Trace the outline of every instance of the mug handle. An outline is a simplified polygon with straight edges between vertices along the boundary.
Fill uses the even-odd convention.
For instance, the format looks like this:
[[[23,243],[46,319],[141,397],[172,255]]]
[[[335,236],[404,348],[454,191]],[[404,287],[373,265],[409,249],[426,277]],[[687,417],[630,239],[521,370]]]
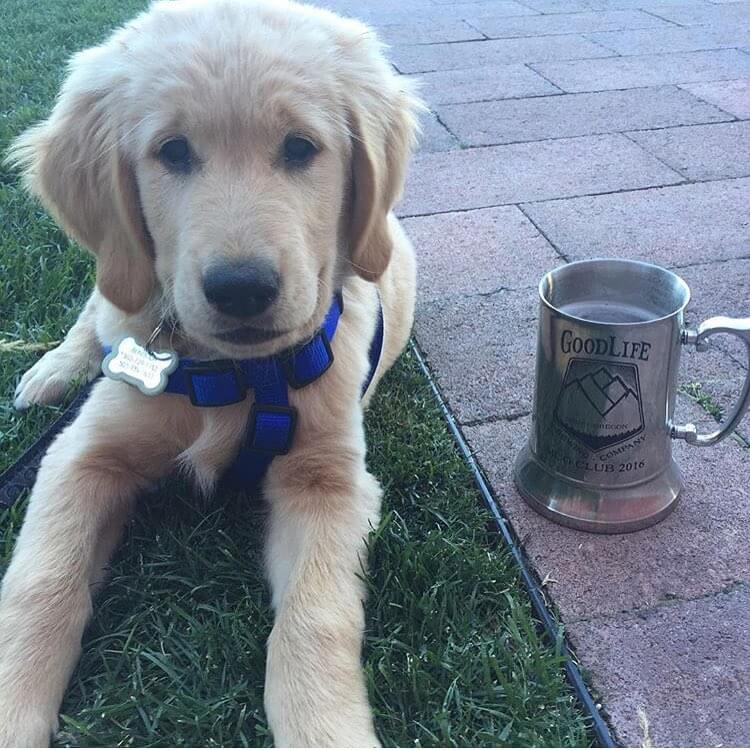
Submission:
[[[733,318],[718,316],[709,319],[700,324],[697,329],[682,329],[681,344],[695,345],[696,351],[703,352],[709,349],[709,338],[714,335],[724,333],[736,335],[746,346],[748,357],[748,369],[740,396],[727,417],[714,432],[701,435],[694,424],[676,425],[671,426],[671,438],[682,439],[690,444],[700,446],[711,446],[725,438],[738,424],[750,405],[750,318]]]

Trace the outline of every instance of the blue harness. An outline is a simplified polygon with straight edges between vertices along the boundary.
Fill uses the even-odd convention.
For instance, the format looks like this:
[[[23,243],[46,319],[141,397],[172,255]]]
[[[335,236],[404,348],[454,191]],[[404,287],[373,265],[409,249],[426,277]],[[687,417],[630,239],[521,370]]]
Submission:
[[[235,459],[223,478],[232,485],[250,489],[258,485],[275,456],[288,453],[292,447],[298,411],[289,404],[288,387],[300,389],[320,378],[333,364],[334,358],[331,346],[343,309],[343,299],[340,293],[335,296],[321,327],[307,343],[275,357],[240,360],[217,360],[199,361],[181,357],[176,370],[169,376],[165,392],[189,396],[192,404],[198,407],[220,407],[244,401],[250,388],[254,391],[255,400],[250,412],[245,436]],[[377,328],[369,349],[370,369],[362,390],[363,396],[375,373],[382,351],[384,328],[382,307],[379,303]]]

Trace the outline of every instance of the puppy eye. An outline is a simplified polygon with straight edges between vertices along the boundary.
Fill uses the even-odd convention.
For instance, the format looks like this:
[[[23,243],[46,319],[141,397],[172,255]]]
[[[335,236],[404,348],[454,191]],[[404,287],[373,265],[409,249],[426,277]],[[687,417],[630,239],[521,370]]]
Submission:
[[[317,152],[317,148],[312,142],[305,138],[297,136],[290,136],[285,139],[283,149],[284,161],[291,166],[303,166],[309,163]]]
[[[180,137],[172,139],[164,143],[161,147],[158,155],[160,160],[166,167],[172,171],[181,172],[189,172],[192,166],[192,156],[189,144],[185,138]]]

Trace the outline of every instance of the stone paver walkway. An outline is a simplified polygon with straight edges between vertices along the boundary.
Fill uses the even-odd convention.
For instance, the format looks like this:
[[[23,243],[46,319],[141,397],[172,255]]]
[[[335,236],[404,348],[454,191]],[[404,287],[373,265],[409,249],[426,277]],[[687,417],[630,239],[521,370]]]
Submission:
[[[454,412],[541,577],[549,576],[549,589],[620,742],[639,746],[644,738],[637,712],[646,713],[655,745],[747,745],[750,741],[750,417],[735,438],[709,450],[674,445],[688,488],[677,511],[658,526],[636,534],[605,537],[564,529],[536,515],[522,503],[511,482],[511,467],[528,434],[533,383],[537,306],[535,286],[543,271],[570,260],[599,256],[640,258],[678,269],[694,290],[688,323],[716,314],[750,315],[750,1],[684,0],[331,0],[323,3],[372,23],[392,46],[391,58],[398,71],[418,76],[431,109],[400,212],[422,262],[416,336]],[[705,404],[728,405],[737,394],[747,366],[743,350],[726,342],[709,354],[684,353],[681,382],[698,384]],[[678,406],[679,419],[707,424],[713,418],[694,401],[682,396]]]

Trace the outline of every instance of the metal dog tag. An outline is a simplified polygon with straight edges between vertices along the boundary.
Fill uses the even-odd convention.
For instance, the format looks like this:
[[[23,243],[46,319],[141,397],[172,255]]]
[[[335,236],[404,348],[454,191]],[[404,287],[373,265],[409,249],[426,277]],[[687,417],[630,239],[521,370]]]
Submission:
[[[126,382],[136,387],[145,395],[157,395],[163,392],[167,385],[168,377],[178,366],[178,356],[174,351],[159,352],[149,350],[139,344],[131,337],[125,337],[114,345],[111,353],[106,356],[102,364],[102,370],[106,376],[112,379]]]

